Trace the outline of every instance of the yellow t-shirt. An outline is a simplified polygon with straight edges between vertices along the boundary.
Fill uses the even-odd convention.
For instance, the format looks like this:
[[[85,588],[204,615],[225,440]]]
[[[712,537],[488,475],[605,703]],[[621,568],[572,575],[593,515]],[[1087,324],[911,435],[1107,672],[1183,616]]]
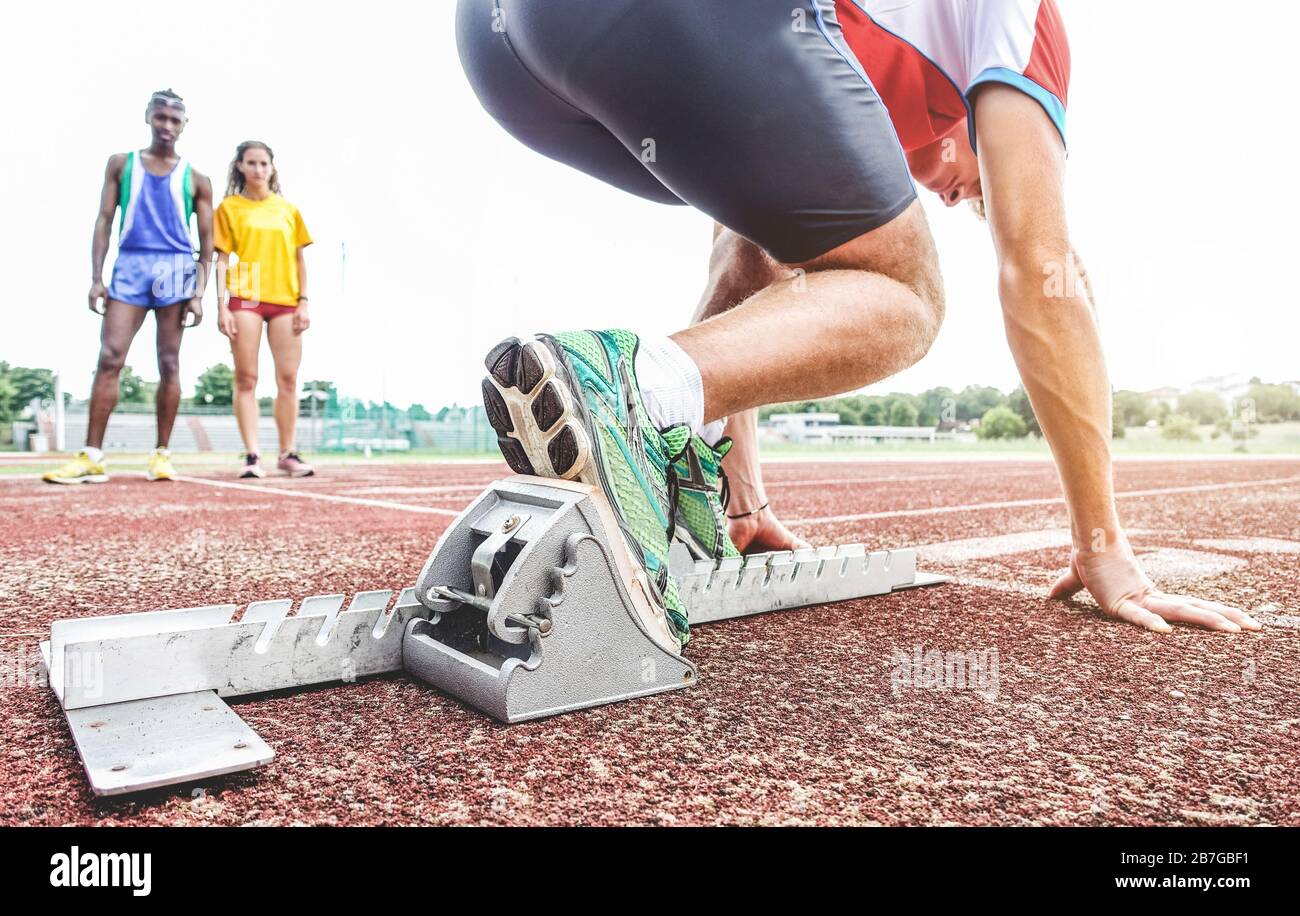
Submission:
[[[220,251],[234,254],[239,262],[229,267],[226,283],[231,295],[244,300],[296,307],[300,293],[296,249],[313,243],[298,209],[278,194],[273,194],[259,202],[239,195],[226,196],[217,208],[214,220],[214,246]]]

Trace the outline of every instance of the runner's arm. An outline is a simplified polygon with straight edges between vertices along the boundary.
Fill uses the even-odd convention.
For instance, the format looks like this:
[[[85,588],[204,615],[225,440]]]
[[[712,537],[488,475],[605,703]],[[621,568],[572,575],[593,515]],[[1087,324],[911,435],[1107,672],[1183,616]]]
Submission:
[[[119,202],[119,185],[122,169],[126,158],[124,154],[114,154],[107,162],[99,210],[97,215],[92,238],[92,284],[90,296],[90,307],[92,311],[103,314],[97,307],[97,301],[104,298],[106,294],[103,288],[103,271],[111,235],[113,218]]]
[[[1009,86],[989,85],[975,97],[983,192],[999,263],[1000,292],[1008,340],[1034,411],[1052,450],[1066,494],[1073,538],[1070,565],[1048,592],[1050,597],[1065,598],[1087,588],[1105,614],[1157,632],[1168,632],[1173,621],[1225,632],[1260,629],[1262,625],[1240,609],[1190,596],[1160,592],[1148,578],[1118,523],[1114,500],[1109,443],[1111,432],[1111,392],[1088,286],[1070,245],[1064,212],[1064,152],[1059,135],[1036,101]]]
[[[310,327],[310,315],[309,300],[307,292],[307,274],[305,256],[305,245],[299,245],[296,249],[297,266],[299,285],[299,301],[293,317],[293,329],[296,334],[300,334]]]
[[[1112,544],[1120,533],[1114,504],[1110,454],[1111,392],[1096,321],[1070,240],[1065,217],[1064,190],[1065,149],[1056,128],[1036,101],[1014,88],[992,83],[979,91],[974,99],[982,186],[999,265],[999,288],[1007,337],[1027,393],[1057,463],[1069,507],[1075,546],[1090,545],[1100,538]]]

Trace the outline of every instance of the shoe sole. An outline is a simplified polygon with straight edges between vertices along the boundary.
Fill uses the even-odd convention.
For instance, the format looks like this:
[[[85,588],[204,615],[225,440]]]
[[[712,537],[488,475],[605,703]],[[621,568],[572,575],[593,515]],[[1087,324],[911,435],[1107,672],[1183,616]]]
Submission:
[[[44,478],[45,482],[62,485],[73,485],[87,483],[95,484],[106,483],[110,480],[107,475],[88,475],[88,476],[69,478]]]
[[[577,403],[569,383],[563,380],[558,358],[543,341],[536,339],[522,342],[517,338],[508,338],[493,348],[484,361],[489,374],[482,381],[482,394],[487,417],[497,435],[499,447],[507,463],[516,473],[580,481],[600,486],[601,482],[594,469],[592,439],[585,420],[585,405]]]
[[[147,478],[151,481],[172,481],[175,479],[173,474],[155,474],[152,472],[147,472]]]
[[[242,472],[238,475],[240,479],[262,479],[266,475],[263,473],[258,473]]]
[[[512,337],[498,343],[484,360],[489,374],[482,381],[482,394],[487,417],[497,435],[499,447],[509,466],[515,473],[580,481],[609,496],[594,451],[590,417],[568,369],[560,367],[560,357],[540,338],[524,342]],[[623,562],[618,561],[642,628],[665,650],[679,655],[682,649],[670,626],[657,588],[653,585],[636,541],[619,515],[612,498],[605,499],[605,510],[624,538]]]
[[[303,472],[283,471],[282,469],[281,474],[288,477],[295,478],[314,476],[314,469]]]

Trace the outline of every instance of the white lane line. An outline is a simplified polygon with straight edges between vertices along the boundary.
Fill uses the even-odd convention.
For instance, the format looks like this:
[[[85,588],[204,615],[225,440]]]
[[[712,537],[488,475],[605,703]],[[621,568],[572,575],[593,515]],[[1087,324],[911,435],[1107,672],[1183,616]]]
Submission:
[[[963,512],[1064,504],[1063,497],[1043,498],[912,509],[905,509],[847,515],[806,518],[786,520],[785,524],[813,524],[924,516]],[[1300,476],[1291,477],[1141,490],[1117,492],[1114,498],[1121,499],[1199,492],[1212,492],[1232,489],[1253,488],[1300,483]]]
[[[1072,539],[1069,529],[1062,528],[1036,531],[1021,532],[998,536],[952,540],[916,547],[918,558],[922,563],[956,565],[969,561],[1070,546]]]
[[[1192,542],[1198,546],[1237,552],[1279,554],[1300,554],[1300,542],[1281,539],[1262,537],[1264,538],[1208,539],[1198,539]]]
[[[184,476],[178,476],[176,480],[185,482],[226,489],[244,490],[260,494],[290,497],[389,509],[424,514],[433,514],[451,517],[459,516],[461,511],[437,507],[407,504],[287,489],[269,488],[262,486]]]
[[[779,480],[764,480],[765,489],[818,486],[853,485],[880,483],[907,483],[923,481],[960,479],[959,469],[955,469],[954,473],[910,476],[906,475],[898,475],[867,477],[848,477],[805,480],[799,479]],[[1037,469],[1032,471],[1001,472],[997,475],[999,479],[1018,476],[1041,476],[1050,469]]]
[[[1181,548],[1163,547],[1151,552],[1144,553],[1138,548],[1137,553],[1147,574],[1157,583],[1165,587],[1178,586],[1206,578],[1216,577],[1246,566],[1248,561],[1238,557]]]
[[[355,493],[371,496],[383,495],[406,496],[448,494],[479,493],[500,477],[480,483],[426,486],[416,485],[409,486],[395,485],[364,487],[351,491]]]

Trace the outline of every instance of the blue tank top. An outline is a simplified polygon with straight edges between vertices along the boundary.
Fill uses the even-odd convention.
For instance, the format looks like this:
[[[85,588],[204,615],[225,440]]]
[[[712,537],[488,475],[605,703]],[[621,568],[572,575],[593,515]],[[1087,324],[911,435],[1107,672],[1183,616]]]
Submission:
[[[182,158],[170,173],[162,176],[154,175],[147,170],[137,152],[131,152],[123,171],[119,198],[122,214],[119,232],[119,249],[193,254],[194,248],[189,232],[189,217],[193,210],[193,194],[191,168]]]

